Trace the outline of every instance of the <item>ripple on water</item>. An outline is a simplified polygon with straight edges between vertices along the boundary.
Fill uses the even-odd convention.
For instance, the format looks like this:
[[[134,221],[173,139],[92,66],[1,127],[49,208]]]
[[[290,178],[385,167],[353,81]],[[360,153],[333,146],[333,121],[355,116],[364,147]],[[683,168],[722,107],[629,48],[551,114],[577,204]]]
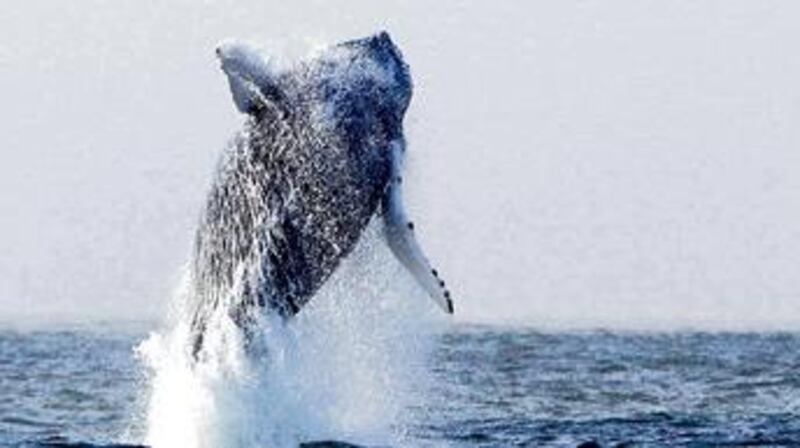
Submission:
[[[432,379],[413,401],[408,420],[401,425],[408,432],[409,446],[495,447],[514,446],[575,446],[593,439],[606,448],[626,443],[635,446],[800,446],[800,378],[795,373],[800,367],[800,336],[792,334],[669,333],[651,334],[594,332],[544,333],[528,330],[458,326],[440,335],[429,369]],[[106,330],[54,332],[0,332],[0,446],[26,446],[28,440],[49,441],[51,447],[96,447],[120,441],[136,442],[143,431],[135,428],[144,381],[131,349],[144,338],[145,332],[119,334]]]

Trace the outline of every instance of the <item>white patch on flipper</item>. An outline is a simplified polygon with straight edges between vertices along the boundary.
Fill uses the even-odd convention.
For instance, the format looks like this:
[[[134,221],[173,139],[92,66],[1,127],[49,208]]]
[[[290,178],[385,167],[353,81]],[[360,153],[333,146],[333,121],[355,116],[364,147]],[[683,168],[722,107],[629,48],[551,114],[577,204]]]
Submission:
[[[453,306],[449,291],[445,288],[444,281],[439,278],[437,271],[433,269],[418,244],[414,235],[413,225],[408,219],[403,207],[401,187],[402,180],[401,176],[403,156],[403,148],[401,142],[393,142],[391,150],[392,165],[391,178],[383,199],[383,212],[384,232],[389,246],[393,253],[435,302],[447,313],[453,314]]]

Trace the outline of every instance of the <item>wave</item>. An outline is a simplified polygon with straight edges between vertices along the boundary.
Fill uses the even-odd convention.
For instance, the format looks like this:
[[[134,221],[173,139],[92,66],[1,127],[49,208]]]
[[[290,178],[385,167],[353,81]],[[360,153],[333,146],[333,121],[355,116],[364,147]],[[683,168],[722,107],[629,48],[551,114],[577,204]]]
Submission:
[[[193,298],[187,281],[175,296],[170,322],[163,331],[154,332],[136,349],[149,372],[146,445],[156,447],[206,447],[295,446],[310,440],[349,440],[365,444],[401,444],[405,433],[404,423],[420,403],[410,403],[427,382],[425,363],[432,346],[432,334],[440,331],[445,322],[383,244],[379,223],[372,222],[357,247],[304,310],[287,324],[264,316],[253,331],[259,350],[244,349],[242,332],[224,311],[213,317],[205,333],[206,356],[195,361],[190,349],[190,315],[186,308]]]

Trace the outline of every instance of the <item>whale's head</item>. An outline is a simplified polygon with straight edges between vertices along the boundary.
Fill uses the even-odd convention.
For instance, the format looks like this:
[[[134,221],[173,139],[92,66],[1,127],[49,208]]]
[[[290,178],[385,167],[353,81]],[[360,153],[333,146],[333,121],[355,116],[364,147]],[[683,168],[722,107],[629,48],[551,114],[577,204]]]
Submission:
[[[216,50],[222,69],[227,76],[235,104],[241,112],[256,116],[267,107],[289,113],[309,113],[324,126],[337,129],[356,142],[365,139],[391,141],[402,137],[402,120],[410,101],[412,86],[409,70],[399,50],[385,31],[372,36],[344,42],[321,50],[311,57],[293,64],[275,64],[264,58],[260,51],[246,44],[235,42],[221,43]]]

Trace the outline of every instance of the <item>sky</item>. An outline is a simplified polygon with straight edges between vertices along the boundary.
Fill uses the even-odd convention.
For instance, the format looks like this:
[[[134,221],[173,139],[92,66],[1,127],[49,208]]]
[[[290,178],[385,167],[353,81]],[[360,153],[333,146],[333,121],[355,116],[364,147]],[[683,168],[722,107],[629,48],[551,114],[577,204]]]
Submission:
[[[452,288],[460,321],[550,326],[630,328],[797,328],[800,323],[800,150],[800,60],[797,56],[799,3],[791,1],[612,1],[406,2],[248,1],[162,2],[81,0],[64,3],[34,0],[7,5],[0,19],[0,319],[155,319],[162,315],[190,253],[194,230],[217,156],[244,119],[235,110],[213,49],[229,37],[249,41],[284,54],[302,54],[305,49],[388,29],[411,67],[416,89],[405,123],[409,141],[405,198],[423,246]]]

